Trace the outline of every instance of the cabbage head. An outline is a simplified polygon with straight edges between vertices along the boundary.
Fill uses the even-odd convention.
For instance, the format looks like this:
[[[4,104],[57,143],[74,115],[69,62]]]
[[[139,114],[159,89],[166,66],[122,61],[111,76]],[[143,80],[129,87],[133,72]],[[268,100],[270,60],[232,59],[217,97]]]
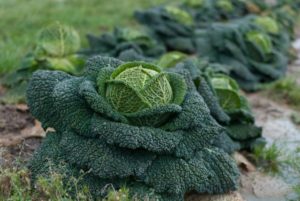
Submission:
[[[135,29],[124,28],[122,29],[116,29],[116,34],[119,40],[124,41],[129,41],[138,43],[138,44],[150,46],[154,43],[152,38],[145,32],[141,30]]]
[[[164,68],[168,68],[176,66],[176,64],[181,62],[188,58],[188,55],[181,52],[173,51],[175,52],[169,52],[161,56],[161,57],[157,62],[160,67]]]
[[[111,76],[110,80],[107,81],[106,98],[110,103],[118,112],[127,113],[131,113],[141,111],[142,109],[155,107],[156,106],[166,105],[172,102],[173,95],[172,88],[166,74],[161,72],[161,70],[155,66],[141,63],[130,63],[119,67]],[[101,85],[102,80],[100,80]]]
[[[218,0],[216,4],[216,5],[218,8],[224,10],[222,11],[231,12],[234,10],[234,7],[231,1],[229,0]]]
[[[193,25],[194,21],[192,16],[187,12],[183,10],[178,7],[169,5],[170,6],[166,6],[165,9],[168,14],[179,23],[181,23],[185,25]]]
[[[64,25],[58,22],[56,22],[41,30],[37,38],[37,48],[36,50],[38,55],[45,55],[51,57],[64,57],[68,55],[73,54],[79,50],[80,46],[80,39],[79,35],[73,28],[66,25]]]
[[[193,14],[189,12],[180,5],[169,5],[165,6],[156,7],[143,11],[135,11],[135,17],[139,23],[148,27],[153,35],[159,42],[159,43],[164,45],[168,51],[180,51],[188,53],[195,53],[195,44],[193,40],[195,29],[194,25],[195,25]],[[162,55],[157,55],[157,57],[161,56]]]
[[[237,84],[234,80],[229,77],[225,75],[219,74],[220,75],[215,75],[210,79],[211,81],[212,86],[216,92],[219,100],[220,106],[226,111],[234,110],[236,109],[240,109],[242,106],[240,97],[238,93],[239,92],[239,88]]]
[[[191,191],[202,193],[223,193],[235,190],[237,186],[238,170],[234,161],[222,148],[213,143],[221,136],[225,129],[215,121],[202,97],[192,84],[192,80],[187,72],[164,72],[158,67],[149,63],[135,62],[124,63],[114,58],[97,56],[92,58],[87,62],[86,71],[82,77],[73,76],[57,71],[39,71],[34,74],[27,92],[28,104],[33,115],[42,122],[44,129],[53,128],[56,132],[49,132],[39,151],[34,156],[29,166],[32,172],[33,181],[40,175],[47,175],[53,170],[63,172],[68,177],[77,175],[81,171],[87,172],[81,179],[78,188],[85,186],[89,188],[95,200],[99,200],[105,196],[105,187],[109,184],[118,189],[125,185],[129,190],[132,197],[143,199],[144,195],[150,196],[151,200],[174,201],[183,201],[185,194]],[[65,167],[59,167],[62,162]],[[49,162],[55,166],[48,166]]]
[[[265,16],[262,16],[255,18],[254,22],[260,27],[267,32],[273,34],[278,34],[279,32],[279,26],[276,21],[276,20],[273,19],[273,18]]]
[[[193,8],[198,8],[202,7],[205,2],[205,0],[187,0],[185,1],[185,5],[186,5]]]
[[[73,74],[77,74],[81,72],[83,66],[85,61],[83,56],[77,53],[80,48],[80,39],[76,30],[71,27],[56,22],[56,23],[50,25],[40,31],[35,40],[34,48],[28,53],[24,57],[21,61],[18,69],[14,72],[8,74],[1,78],[0,82],[7,90],[4,96],[0,97],[0,101],[8,103],[14,103],[25,102],[26,87],[33,72],[40,69],[59,70]]]
[[[248,41],[264,54],[267,54],[272,52],[273,47],[272,42],[269,36],[268,35],[258,31],[250,31],[246,33],[246,37],[247,41]]]

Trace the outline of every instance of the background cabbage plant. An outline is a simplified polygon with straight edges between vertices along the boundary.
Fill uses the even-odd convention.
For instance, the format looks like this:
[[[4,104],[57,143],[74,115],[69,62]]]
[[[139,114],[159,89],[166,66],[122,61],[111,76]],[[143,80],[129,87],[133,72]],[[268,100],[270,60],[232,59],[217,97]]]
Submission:
[[[29,86],[27,96],[30,109],[33,115],[42,122],[44,128],[54,128],[56,132],[49,132],[39,151],[35,155],[30,165],[33,179],[41,175],[46,175],[50,170],[61,171],[68,175],[77,175],[80,170],[87,171],[79,186],[88,186],[96,198],[104,196],[103,190],[107,184],[112,184],[117,188],[126,185],[129,189],[132,196],[141,197],[147,195],[162,200],[183,200],[185,192],[194,191],[201,193],[222,193],[235,190],[237,186],[238,170],[235,163],[231,157],[215,144],[225,130],[212,116],[202,96],[193,85],[188,71],[165,72],[155,65],[138,62],[124,63],[116,59],[98,56],[90,59],[87,63],[87,68],[83,76],[79,77],[73,76],[57,71],[39,71],[34,74]],[[60,163],[65,164],[61,168]]]
[[[227,69],[228,67],[218,64],[210,63],[205,60],[191,57],[179,52],[170,52],[161,57],[158,63],[167,70],[171,71],[180,69],[187,71],[191,74],[193,80],[193,84],[196,88],[198,92],[202,97],[210,110],[210,114],[216,119],[216,121],[226,128],[225,137],[223,134],[223,139],[227,139],[223,146],[223,149],[230,153],[236,150],[252,150],[256,146],[264,144],[264,140],[262,137],[262,129],[255,125],[255,120],[248,102],[246,98],[242,93],[236,81],[229,77],[223,69]]]
[[[210,27],[206,29],[199,30],[199,35],[196,40],[199,47],[198,53],[204,57],[206,57],[212,62],[224,64],[231,67],[233,69],[227,69],[230,71],[230,75],[238,82],[243,89],[250,91],[256,90],[260,88],[260,84],[272,81],[281,78],[285,74],[289,59],[288,59],[290,44],[290,40],[287,34],[279,36],[275,34],[266,32],[266,27],[262,26],[260,22],[258,25],[257,21],[260,17],[249,16],[249,17],[227,23],[212,23]]]
[[[197,26],[202,27],[210,23],[218,21],[226,21],[239,18],[249,14],[260,14],[269,7],[264,1],[258,0],[249,0],[245,1],[237,0],[187,0],[179,6],[185,10],[189,12],[193,17]]]
[[[143,11],[139,11],[135,12],[135,16],[138,22],[149,27],[149,31],[158,39],[159,43],[164,44],[167,50],[170,51],[175,50],[188,53],[195,53],[196,49],[193,43],[193,38],[195,26],[194,20],[191,14],[186,11],[178,6],[160,6]]]
[[[84,58],[77,53],[80,48],[80,38],[77,32],[71,27],[62,24],[57,22],[41,30],[38,34],[36,39],[35,46],[32,51],[27,54],[23,59],[20,66],[16,71],[6,75],[0,80],[0,84],[7,88],[8,90],[2,100],[2,101],[10,103],[22,102],[25,101],[25,93],[28,82],[33,72],[39,69],[59,70],[74,74],[80,73],[84,64]]]
[[[115,28],[113,32],[108,32],[103,34],[99,36],[95,36],[90,34],[87,37],[89,44],[89,48],[84,50],[83,49],[83,53],[89,56],[98,55],[115,57],[124,60],[130,56],[136,60],[141,60],[146,61],[159,56],[165,53],[165,46],[157,41],[151,34],[142,29],[124,28]]]
[[[208,1],[204,0],[200,1],[195,1],[191,0],[184,3],[173,6],[182,12],[177,12],[177,17],[167,12],[168,5],[156,7],[143,11],[137,11],[135,14],[137,20],[142,24],[148,27],[152,33],[159,41],[165,45],[168,51],[179,51],[184,53],[208,58],[210,62],[224,64],[231,67],[226,71],[229,71],[231,76],[238,82],[241,88],[248,91],[260,90],[261,84],[274,81],[282,77],[285,73],[288,62],[295,56],[291,48],[291,42],[293,35],[294,23],[292,19],[296,16],[288,13],[294,13],[293,4],[282,4],[278,3],[272,6],[267,4],[262,1],[217,0]],[[183,16],[188,16],[189,13],[192,17],[193,21],[189,20],[185,23],[178,19]],[[284,10],[291,10],[285,13]]]

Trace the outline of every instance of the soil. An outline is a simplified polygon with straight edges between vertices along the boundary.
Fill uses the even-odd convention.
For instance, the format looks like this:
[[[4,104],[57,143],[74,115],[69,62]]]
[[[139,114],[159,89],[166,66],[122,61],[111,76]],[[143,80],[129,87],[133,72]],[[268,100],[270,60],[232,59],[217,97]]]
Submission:
[[[41,142],[41,137],[43,137],[43,133],[42,129],[39,124],[30,114],[28,109],[26,105],[0,105],[0,166],[8,166],[17,161],[24,163],[29,159],[36,148],[38,148]]]

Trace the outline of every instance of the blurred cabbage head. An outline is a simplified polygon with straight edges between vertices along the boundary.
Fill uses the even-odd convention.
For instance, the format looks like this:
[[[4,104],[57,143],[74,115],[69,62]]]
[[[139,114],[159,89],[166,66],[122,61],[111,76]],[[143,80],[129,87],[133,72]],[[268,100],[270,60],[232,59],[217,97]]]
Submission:
[[[197,8],[201,7],[204,3],[204,0],[187,0],[185,1],[185,5],[186,5],[193,8]]]
[[[187,12],[175,6],[166,6],[165,9],[168,14],[176,21],[182,24],[187,25],[193,25],[194,21],[193,22],[193,17]]]
[[[170,68],[175,66],[179,63],[183,61],[188,58],[188,55],[181,52],[175,51],[171,52],[169,52],[165,54],[160,58],[158,62],[158,66],[162,67],[163,68]]]
[[[272,50],[273,46],[270,38],[267,34],[257,31],[250,31],[246,33],[246,38],[248,42],[249,42],[261,51],[262,53],[267,54],[272,52]]]
[[[278,24],[273,18],[266,16],[262,16],[258,17],[254,20],[255,24],[256,24],[264,30],[269,33],[274,34],[278,34],[279,32],[279,28]]]
[[[78,33],[72,28],[68,26],[62,24],[58,22],[56,22],[41,30],[39,34],[38,33],[37,44],[37,51],[41,54],[54,57],[64,57],[68,55],[73,54],[79,50],[80,48],[80,38]]]
[[[225,111],[227,111],[239,109],[243,106],[242,105],[241,99],[239,95],[239,87],[237,83],[231,78],[225,75],[220,74],[212,76],[211,78],[211,82],[212,86],[216,92],[221,106]]]
[[[125,28],[121,28],[123,29],[116,29],[117,34],[119,38],[120,39],[124,41],[135,42],[141,45],[144,45],[149,46],[153,45],[153,39],[145,32],[141,30],[135,29]]]
[[[234,9],[234,7],[231,1],[229,0],[218,0],[216,5],[217,5],[218,8],[226,12],[232,12]]]

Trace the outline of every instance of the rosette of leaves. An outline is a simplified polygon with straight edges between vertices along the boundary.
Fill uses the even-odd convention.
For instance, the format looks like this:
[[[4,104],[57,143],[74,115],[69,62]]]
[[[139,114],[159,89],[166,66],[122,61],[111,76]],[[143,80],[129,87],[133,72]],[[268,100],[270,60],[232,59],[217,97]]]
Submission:
[[[116,29],[112,32],[105,33],[98,37],[93,35],[87,35],[88,42],[90,47],[86,50],[84,52],[89,55],[98,55],[109,56],[122,59],[123,60],[141,60],[145,61],[162,54],[165,52],[165,47],[159,43],[149,34],[146,31],[142,30],[127,28],[114,28]]]
[[[176,50],[191,53],[195,53],[196,49],[193,41],[194,29],[194,20],[191,14],[190,14],[179,6],[175,6],[167,5],[153,8],[143,11],[139,11],[135,12],[135,16],[138,21],[142,24],[148,27],[153,34],[158,39],[160,43],[164,44],[168,50]]]
[[[223,68],[229,68],[219,64],[213,64],[201,59],[189,57],[179,52],[173,52],[163,55],[158,63],[164,68],[169,70],[176,69],[183,69],[188,71],[191,75],[193,80],[193,84],[196,88],[198,92],[203,98],[210,110],[211,115],[222,125],[227,128],[225,134],[231,138],[229,140],[227,137],[226,144],[222,145],[224,150],[230,153],[236,150],[245,149],[249,150],[259,143],[263,141],[261,128],[255,126],[255,120],[246,97],[242,94],[238,85],[234,80],[224,73]],[[223,140],[226,138],[223,134]]]
[[[50,127],[55,129],[55,133],[48,133],[40,149],[33,158],[30,165],[33,179],[40,175],[47,175],[49,169],[63,171],[68,175],[77,175],[80,170],[88,171],[81,180],[80,186],[88,186],[96,199],[104,196],[103,191],[107,184],[111,184],[118,188],[124,185],[130,190],[131,196],[142,197],[146,195],[161,200],[170,200],[175,201],[184,199],[184,194],[190,191],[196,191],[200,193],[223,193],[236,189],[238,172],[235,162],[224,151],[213,144],[214,139],[218,138],[224,130],[214,119],[203,99],[194,86],[190,84],[191,80],[187,72],[178,73],[164,72],[157,66],[141,62],[124,63],[117,59],[96,56],[87,62],[87,69],[83,76],[79,77],[56,71],[39,71],[34,74],[28,89],[28,104],[33,115],[40,120],[45,129]],[[62,170],[58,167],[58,163],[64,163],[66,168]],[[49,162],[56,165],[50,169]]]
[[[8,89],[6,94],[2,100],[9,103],[23,102],[25,98],[25,93],[28,82],[33,72],[39,69],[59,70],[67,72],[72,74],[76,74],[80,72],[84,64],[83,56],[76,54],[80,47],[80,39],[78,33],[72,28],[68,26],[60,24],[61,23],[57,22],[41,30],[37,36],[36,41],[35,48],[23,58],[21,62],[21,66],[14,72],[8,74],[1,79],[1,84]]]
[[[271,82],[282,77],[285,73],[288,62],[286,48],[279,41],[287,42],[288,47],[290,44],[287,38],[274,37],[266,31],[266,28],[256,22],[254,22],[252,16],[227,23],[213,23],[209,28],[197,30],[197,42],[198,54],[209,59],[212,62],[224,64],[231,67],[230,74],[240,85],[244,89],[249,91],[256,90],[260,88],[261,83]]]

